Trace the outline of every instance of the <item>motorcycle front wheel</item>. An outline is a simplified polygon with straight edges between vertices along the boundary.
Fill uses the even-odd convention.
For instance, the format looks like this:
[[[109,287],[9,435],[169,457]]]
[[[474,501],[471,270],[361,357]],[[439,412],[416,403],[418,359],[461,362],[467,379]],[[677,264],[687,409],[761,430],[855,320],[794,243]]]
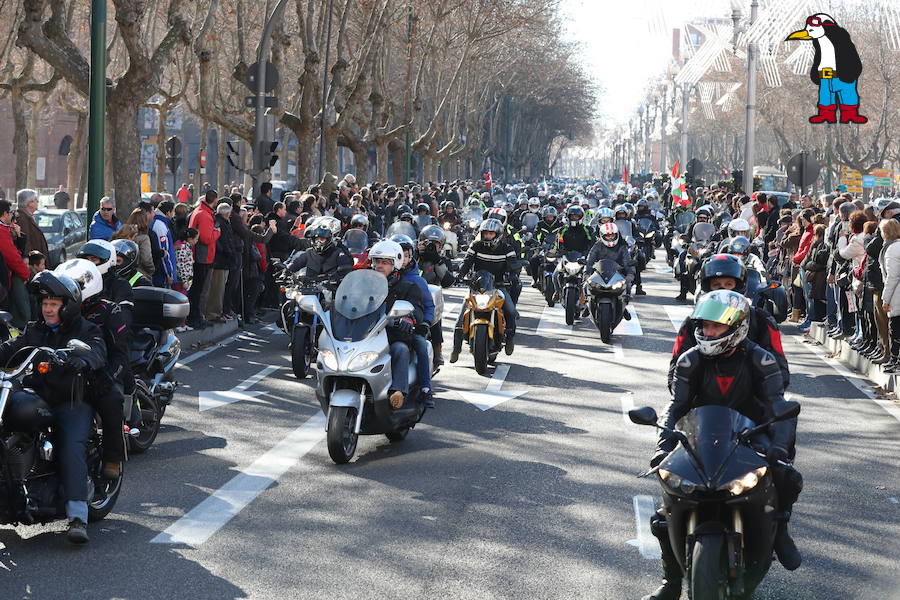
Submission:
[[[356,420],[357,409],[352,407],[343,407],[335,406],[330,409],[327,431],[327,446],[329,454],[333,461],[338,464],[345,464],[353,458],[357,447],[358,435],[354,432]]]
[[[691,600],[727,600],[727,571],[725,553],[724,538],[719,535],[699,535],[694,545],[691,567]]]
[[[476,372],[480,375],[485,375],[488,369],[489,351],[489,344],[490,342],[488,334],[487,325],[483,324],[475,325],[475,334],[472,342],[475,366]]]
[[[598,328],[600,332],[601,341],[606,344],[610,343],[613,329],[612,325],[613,321],[613,308],[611,304],[604,303],[599,306],[599,319]]]
[[[544,284],[543,288],[545,299],[547,303],[548,307],[554,307],[555,303],[554,298],[554,285],[552,277],[548,275],[544,277]]]
[[[311,365],[311,357],[312,353],[308,347],[309,343],[309,328],[303,325],[299,324],[292,329],[291,356],[292,369],[296,378],[301,380],[306,378],[309,373]]]
[[[574,288],[567,288],[564,293],[565,321],[567,325],[571,326],[574,324],[576,315],[578,310],[577,304],[578,300],[578,291]]]

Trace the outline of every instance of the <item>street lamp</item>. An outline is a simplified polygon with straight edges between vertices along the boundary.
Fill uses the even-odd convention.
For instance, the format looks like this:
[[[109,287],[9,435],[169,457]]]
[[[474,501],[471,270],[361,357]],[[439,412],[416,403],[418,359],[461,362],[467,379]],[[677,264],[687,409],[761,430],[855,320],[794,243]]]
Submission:
[[[756,41],[749,41],[747,55],[747,97],[744,151],[743,186],[745,194],[753,194],[753,171],[755,159],[755,128],[757,80],[756,76],[758,48]],[[739,0],[732,0],[732,19],[735,26],[734,42],[736,49],[737,38],[740,31],[738,25],[741,14]],[[756,21],[759,5],[758,0],[752,0],[749,27],[753,26]]]

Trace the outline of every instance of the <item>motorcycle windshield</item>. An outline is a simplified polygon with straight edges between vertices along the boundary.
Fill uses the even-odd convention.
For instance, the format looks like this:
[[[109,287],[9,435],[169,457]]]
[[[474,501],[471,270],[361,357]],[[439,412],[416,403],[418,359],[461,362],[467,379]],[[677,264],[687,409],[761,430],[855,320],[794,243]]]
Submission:
[[[420,231],[424,228],[434,223],[433,222],[431,215],[417,215],[414,219],[416,225]]]
[[[405,221],[398,221],[390,225],[384,237],[388,239],[395,235],[405,235],[409,237],[413,240],[417,239],[417,236],[415,228],[412,224]]]
[[[358,229],[351,229],[346,232],[343,238],[343,242],[351,254],[355,255],[364,253],[368,248],[368,235],[365,231]]]
[[[617,262],[611,259],[604,259],[596,262],[593,268],[595,273],[599,274],[603,279],[605,281],[610,282],[614,277],[620,273],[621,267]]]
[[[638,221],[638,227],[642,233],[646,233],[652,230],[653,226],[653,222],[652,219],[644,217]]]
[[[696,221],[696,217],[695,213],[691,212],[683,212],[678,214],[675,218],[675,227],[684,234],[688,230],[689,226]]]
[[[581,253],[576,251],[570,251],[565,253],[565,257],[566,261],[571,262],[576,262],[584,256]]]
[[[702,244],[709,240],[715,234],[715,226],[710,223],[698,223],[694,226],[693,233],[693,241]]]
[[[539,223],[539,216],[534,213],[527,213],[522,216],[521,222],[524,227],[529,231],[534,231]]]
[[[740,413],[725,406],[710,405],[697,407],[691,411],[678,422],[677,428],[685,434],[690,444],[694,448],[702,463],[701,467],[708,479],[712,479],[733,454],[736,446],[735,442],[737,434],[745,429],[755,427],[756,423]]]
[[[331,315],[331,324],[335,339],[345,341],[359,341],[365,338],[384,313],[388,287],[386,278],[378,272],[368,269],[353,270],[345,276],[335,293],[334,308]]]
[[[616,220],[615,223],[618,228],[620,237],[625,238],[634,237],[633,226],[632,222],[629,220]]]
[[[479,225],[483,219],[482,218],[482,212],[477,208],[470,208],[463,214],[462,219],[463,223],[467,225],[474,221],[475,226]]]

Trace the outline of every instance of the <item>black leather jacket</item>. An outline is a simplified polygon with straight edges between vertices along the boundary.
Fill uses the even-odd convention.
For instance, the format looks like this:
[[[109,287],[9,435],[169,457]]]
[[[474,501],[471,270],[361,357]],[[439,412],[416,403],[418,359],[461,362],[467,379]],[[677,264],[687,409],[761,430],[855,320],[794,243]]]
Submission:
[[[321,254],[312,249],[307,250],[286,265],[291,272],[297,272],[306,267],[308,277],[315,277],[319,275],[336,272],[342,267],[348,270],[354,265],[353,257],[343,245],[339,243],[331,247]]]
[[[82,314],[85,319],[98,326],[103,335],[107,350],[107,360],[108,368],[103,369],[104,374],[119,382],[124,383],[125,377],[130,375],[131,371],[129,353],[130,353],[131,335],[124,312],[120,306],[102,298],[92,302],[93,298],[85,303],[82,308]]]
[[[490,246],[479,240],[471,244],[467,252],[459,273],[460,277],[464,277],[474,266],[475,272],[484,270],[490,272],[497,279],[501,279],[504,273],[514,274],[517,261],[517,252],[509,242],[502,240],[494,246]]]
[[[615,261],[619,264],[626,276],[631,275],[633,276],[635,272],[634,263],[630,255],[626,241],[620,239],[618,243],[612,247],[608,247],[600,241],[594,244],[589,253],[586,260],[586,271],[591,274],[594,264],[599,261],[607,259]]]
[[[759,424],[773,418],[773,404],[783,400],[783,384],[780,370],[773,355],[751,341],[745,339],[731,356],[706,357],[695,347],[683,353],[677,363],[675,371],[674,395],[664,414],[664,427],[671,428],[693,408],[709,405],[726,406],[740,413]],[[792,448],[796,427],[796,419],[778,423],[773,426],[773,444],[786,449]],[[662,431],[658,445],[659,451],[670,452],[676,445],[677,441]]]

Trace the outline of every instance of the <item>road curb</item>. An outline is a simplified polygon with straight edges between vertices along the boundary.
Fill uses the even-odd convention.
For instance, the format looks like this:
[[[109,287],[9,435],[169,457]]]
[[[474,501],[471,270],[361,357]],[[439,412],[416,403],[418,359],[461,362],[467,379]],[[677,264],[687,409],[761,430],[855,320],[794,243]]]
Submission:
[[[850,347],[844,340],[836,340],[827,336],[827,329],[824,323],[813,322],[807,336],[818,343],[837,359],[850,368],[876,385],[893,394],[900,400],[900,387],[897,383],[898,375],[885,373],[880,365],[875,364]]]
[[[190,350],[214,343],[235,333],[238,329],[238,324],[237,320],[231,320],[225,323],[216,323],[211,326],[204,329],[184,332],[176,334],[185,350]]]

